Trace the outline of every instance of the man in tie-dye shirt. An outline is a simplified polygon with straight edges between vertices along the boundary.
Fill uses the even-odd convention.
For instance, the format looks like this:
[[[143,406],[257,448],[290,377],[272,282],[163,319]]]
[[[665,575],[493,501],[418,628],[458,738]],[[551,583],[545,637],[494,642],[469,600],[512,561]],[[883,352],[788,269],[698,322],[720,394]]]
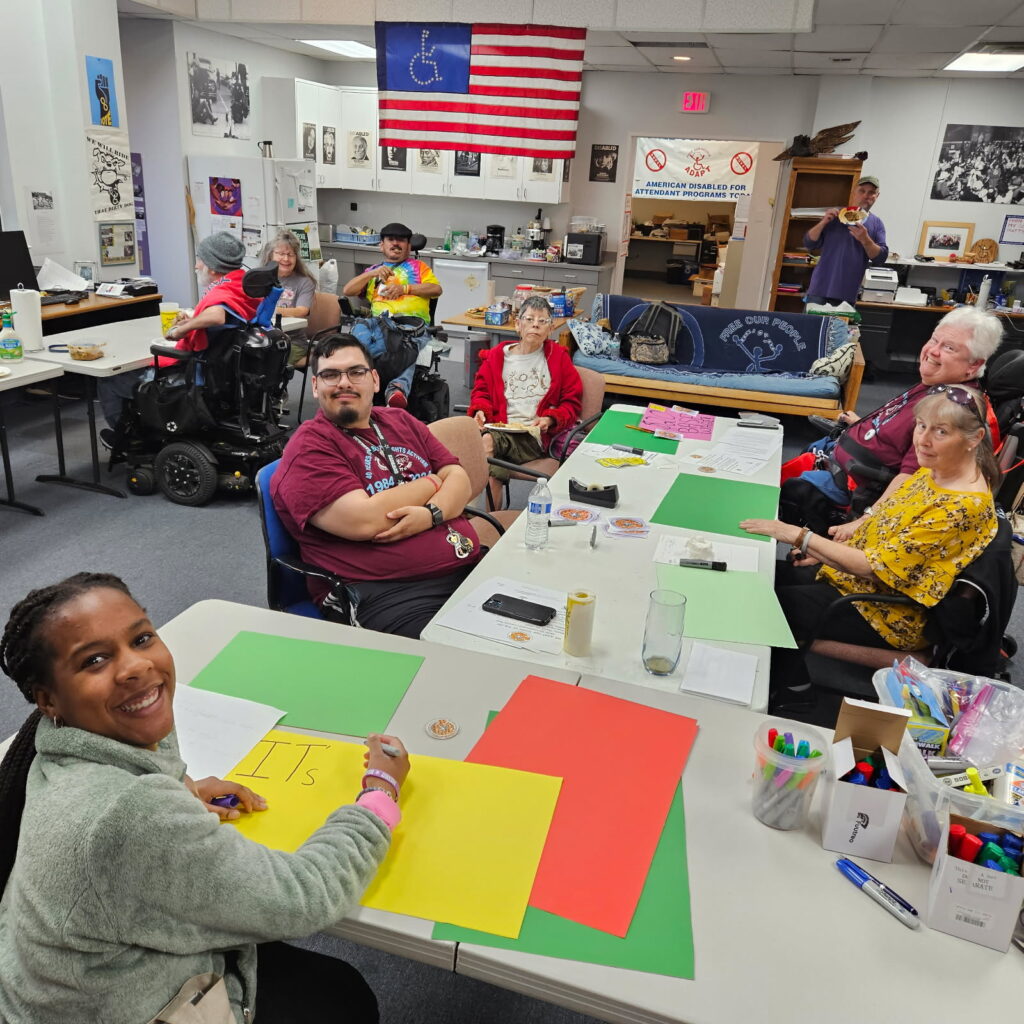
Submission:
[[[381,229],[380,247],[385,260],[353,278],[344,285],[342,291],[345,296],[363,295],[370,303],[373,316],[383,313],[418,317],[428,324],[430,320],[429,301],[442,293],[441,287],[431,268],[420,260],[410,257],[412,232],[406,225],[392,221]],[[387,405],[405,409],[415,367],[413,366],[386,386]],[[421,346],[427,342],[424,334],[420,340]]]

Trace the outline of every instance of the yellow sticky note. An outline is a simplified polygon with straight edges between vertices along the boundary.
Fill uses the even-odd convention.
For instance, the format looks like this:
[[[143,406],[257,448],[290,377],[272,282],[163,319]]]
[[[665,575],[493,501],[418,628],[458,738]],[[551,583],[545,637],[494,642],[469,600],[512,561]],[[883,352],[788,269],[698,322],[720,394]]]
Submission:
[[[365,906],[481,930],[511,938],[518,936],[562,782],[561,778],[424,756],[411,756],[411,771],[400,795],[403,819],[393,834],[391,849],[361,901]],[[319,827],[334,809],[353,800],[360,787],[365,746],[273,729],[227,777],[253,789],[268,799],[268,811],[242,817],[236,825],[245,836],[270,848],[294,851]]]

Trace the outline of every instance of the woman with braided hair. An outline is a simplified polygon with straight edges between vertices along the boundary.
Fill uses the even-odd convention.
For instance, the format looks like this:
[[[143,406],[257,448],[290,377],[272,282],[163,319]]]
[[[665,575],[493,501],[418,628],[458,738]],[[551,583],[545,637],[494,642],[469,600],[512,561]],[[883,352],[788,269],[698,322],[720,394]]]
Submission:
[[[0,768],[0,1024],[62,1024],[91,1021],[107,1024],[142,1024],[153,1019],[191,979],[221,1013],[208,1019],[241,1024],[252,1020],[258,997],[259,1024],[378,1021],[376,998],[357,971],[346,963],[286,945],[277,940],[307,936],[340,919],[357,901],[388,850],[392,828],[398,823],[397,791],[408,770],[408,757],[395,737],[369,736],[367,765],[379,773],[351,804],[339,807],[295,853],[269,850],[219,822],[267,808],[262,798],[244,786],[212,778],[192,782],[179,756],[173,716],[175,662],[121,579],[107,574],[82,573],[32,592],[14,607],[0,642],[0,667],[37,708],[19,732]],[[215,797],[235,795],[238,809],[211,804]],[[397,758],[383,753],[384,742],[400,747]]]

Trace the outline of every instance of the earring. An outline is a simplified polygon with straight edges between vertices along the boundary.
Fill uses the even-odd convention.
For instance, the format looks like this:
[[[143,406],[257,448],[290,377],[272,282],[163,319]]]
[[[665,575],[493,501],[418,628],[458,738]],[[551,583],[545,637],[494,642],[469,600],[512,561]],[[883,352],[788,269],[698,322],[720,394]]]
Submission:
[[[55,715],[52,719],[53,724],[55,728],[59,729],[63,727],[64,723],[60,717]]]

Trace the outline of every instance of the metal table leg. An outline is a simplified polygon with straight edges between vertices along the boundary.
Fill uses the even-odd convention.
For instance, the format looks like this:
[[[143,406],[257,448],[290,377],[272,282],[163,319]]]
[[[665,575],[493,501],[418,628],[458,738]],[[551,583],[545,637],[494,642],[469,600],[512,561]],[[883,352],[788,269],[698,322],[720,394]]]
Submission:
[[[44,516],[44,511],[34,506],[16,500],[13,479],[6,425],[2,401],[0,401],[0,455],[2,459],[7,499],[0,499],[0,506],[6,507],[37,516]]]

